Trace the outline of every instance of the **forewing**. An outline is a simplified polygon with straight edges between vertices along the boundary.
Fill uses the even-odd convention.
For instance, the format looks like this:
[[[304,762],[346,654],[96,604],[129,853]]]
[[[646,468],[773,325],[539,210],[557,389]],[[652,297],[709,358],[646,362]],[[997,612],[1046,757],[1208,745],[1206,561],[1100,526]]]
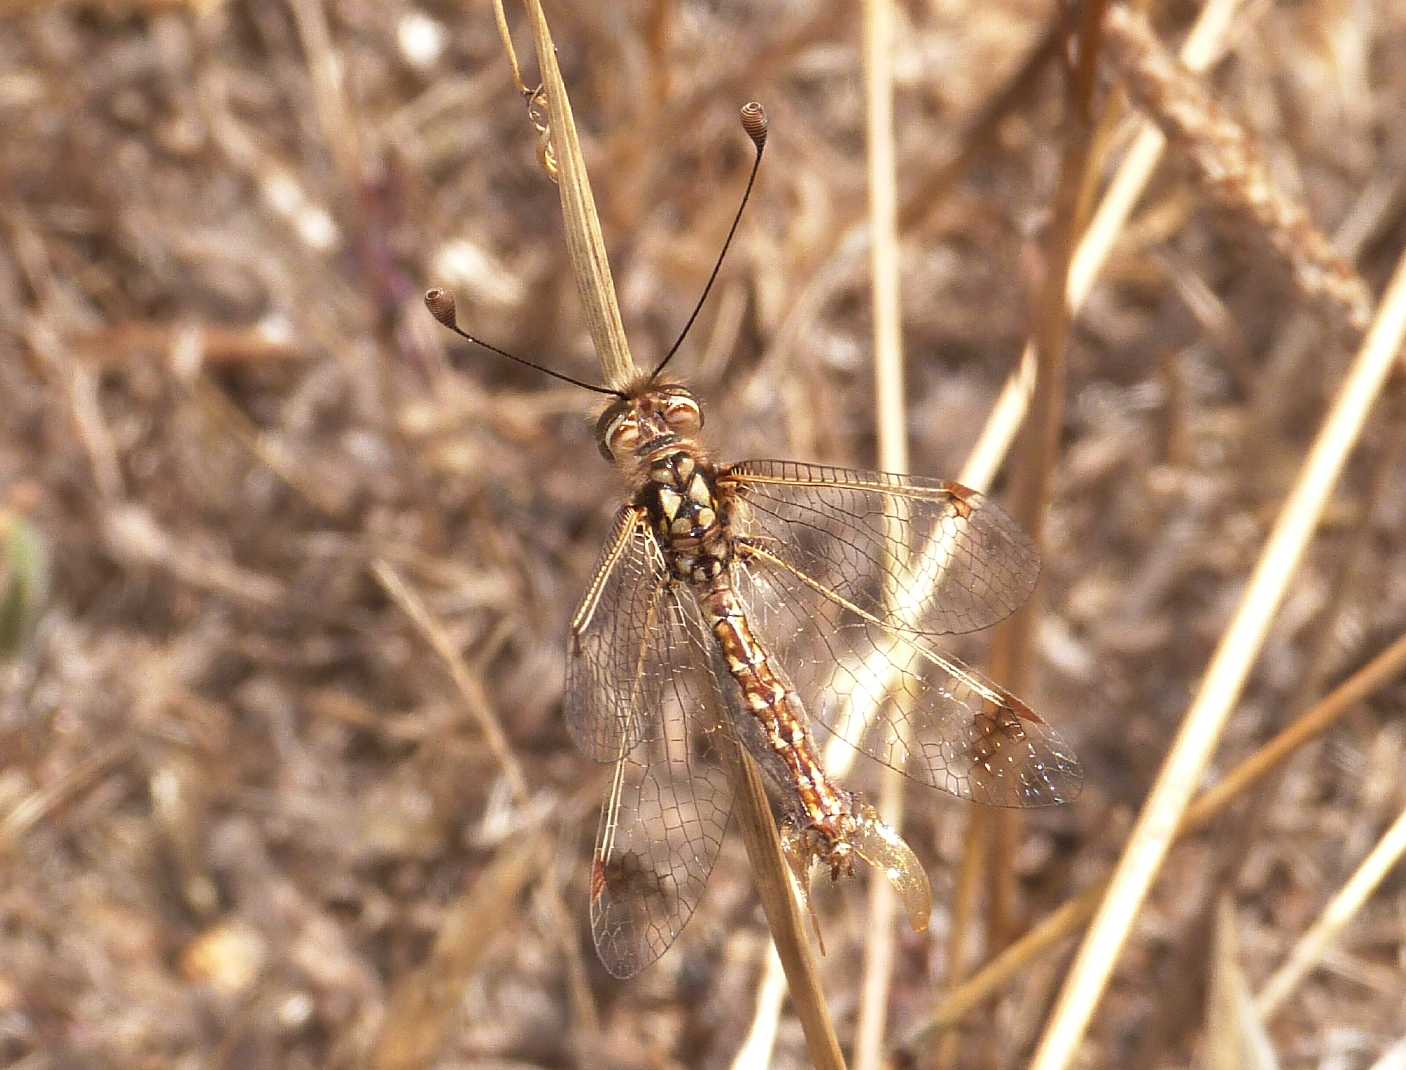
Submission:
[[[732,791],[719,748],[733,745],[715,728],[719,685],[708,663],[705,633],[691,595],[675,585],[659,588],[657,620],[661,621],[653,651],[662,685],[658,701],[649,711],[653,721],[633,748],[621,753],[602,813],[592,871],[590,916],[597,952],[609,972],[620,979],[631,976],[663,955],[689,921],[702,895],[726,829],[732,805]]]
[[[1019,526],[993,502],[960,484],[915,477],[772,460],[750,460],[727,468],[720,481],[723,488],[736,491],[743,503],[735,518],[736,529],[788,564],[890,628],[916,635],[960,634],[990,626],[1009,615],[1030,596],[1039,574],[1039,554]]]
[[[1022,701],[954,657],[937,651],[921,636],[884,627],[875,618],[770,551],[770,545],[745,546],[736,573],[739,592],[748,604],[753,628],[786,667],[813,720],[867,755],[925,784],[985,804],[1014,807],[1038,807],[1070,801],[1078,795],[1084,778],[1079,762],[1063,739]]]
[[[620,510],[595,569],[592,582],[570,625],[564,712],[567,728],[577,746],[596,762],[616,761],[641,740],[669,685],[667,666],[661,663],[661,647],[658,640],[662,585],[667,582],[667,569],[642,512],[629,505]]]

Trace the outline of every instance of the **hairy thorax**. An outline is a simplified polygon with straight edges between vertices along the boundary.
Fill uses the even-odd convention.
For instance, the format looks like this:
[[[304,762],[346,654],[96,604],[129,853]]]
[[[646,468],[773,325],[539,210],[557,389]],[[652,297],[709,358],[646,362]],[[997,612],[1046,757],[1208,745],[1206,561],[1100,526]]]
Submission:
[[[651,528],[656,535],[673,576],[693,584],[704,584],[724,573],[730,565],[733,552],[728,528],[729,511],[719,492],[714,469],[691,444],[684,442],[672,446],[648,459],[636,503],[648,511]]]

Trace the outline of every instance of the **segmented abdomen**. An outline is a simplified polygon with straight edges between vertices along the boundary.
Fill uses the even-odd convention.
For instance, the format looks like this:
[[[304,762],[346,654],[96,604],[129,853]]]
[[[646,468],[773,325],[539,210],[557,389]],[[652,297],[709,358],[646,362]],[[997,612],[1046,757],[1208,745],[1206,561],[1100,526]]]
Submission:
[[[785,683],[761,641],[751,631],[744,608],[724,572],[698,593],[700,605],[721,651],[727,669],[740,690],[742,713],[749,723],[736,725],[740,737],[779,789],[811,822],[825,827],[847,807],[848,796],[832,784],[819,763],[804,706],[796,692]]]

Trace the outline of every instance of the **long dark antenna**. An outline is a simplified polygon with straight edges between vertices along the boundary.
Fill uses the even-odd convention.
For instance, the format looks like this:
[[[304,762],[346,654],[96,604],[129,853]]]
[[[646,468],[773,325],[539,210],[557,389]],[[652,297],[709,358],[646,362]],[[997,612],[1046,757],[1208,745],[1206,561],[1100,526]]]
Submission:
[[[595,392],[623,398],[623,393],[613,389],[584,382],[514,355],[463,331],[457,324],[456,302],[453,293],[445,289],[435,288],[427,291],[425,295],[426,306],[436,320],[464,339],[506,358],[576,386]]]
[[[767,137],[768,123],[764,110],[760,104],[754,101],[746,104],[740,109],[742,126],[755,146],[756,156],[738,209],[709,278],[697,303],[678,337],[650,376],[650,380],[655,379],[679,349],[699,314],[717,277],[731,242],[736,232],[752,191],[762,158]]]

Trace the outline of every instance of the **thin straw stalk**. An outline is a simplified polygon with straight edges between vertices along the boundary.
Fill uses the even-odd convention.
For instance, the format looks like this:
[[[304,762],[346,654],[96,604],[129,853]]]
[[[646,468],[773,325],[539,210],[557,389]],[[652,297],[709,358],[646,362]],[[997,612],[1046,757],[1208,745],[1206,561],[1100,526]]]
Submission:
[[[866,133],[869,218],[871,235],[871,298],[874,326],[875,415],[880,469],[902,473],[908,468],[897,200],[896,154],[893,109],[893,0],[865,0],[862,10],[866,108]],[[864,970],[855,1040],[855,1065],[858,1070],[879,1070],[883,1059],[883,1039],[894,954],[894,894],[884,874],[872,870],[869,876],[869,925],[864,950]],[[880,806],[883,818],[896,829],[901,826],[903,801],[902,775],[886,766],[881,773]]]
[[[443,625],[436,619],[422,599],[404,580],[387,560],[379,558],[372,562],[371,569],[378,583],[408,617],[443,661],[468,710],[477,722],[490,751],[501,768],[517,801],[525,801],[528,795],[527,781],[513,752],[497,715],[481,682],[471,674]]]
[[[542,832],[535,831],[519,844],[500,851],[496,859],[477,879],[471,889],[451,908],[439,930],[427,962],[397,985],[386,1012],[384,1023],[368,1064],[371,1070],[419,1070],[434,1063],[463,996],[464,987],[495,937],[503,933],[520,910],[521,893],[538,874],[546,859],[547,840]]]
[[[1241,956],[1233,898],[1228,892],[1222,892],[1215,905],[1215,921],[1210,968],[1209,992],[1206,997],[1205,1064],[1209,1070],[1278,1070],[1279,1065],[1267,1035],[1262,1018],[1256,1010],[1240,964]]]
[[[562,204],[568,253],[593,343],[607,384],[618,389],[631,381],[636,373],[619,310],[606,248],[567,92],[557,62],[554,44],[539,0],[526,0],[550,118],[552,143],[559,172],[558,185]]]
[[[490,750],[502,769],[516,804],[524,807],[529,801],[529,786],[481,680],[470,672],[444,625],[433,613],[423,599],[385,558],[375,558],[370,567],[379,584],[408,617],[443,661],[465,705],[478,723]],[[553,878],[546,883],[545,901],[557,924],[567,967],[573,1003],[582,1027],[591,1034],[599,1029],[599,1017],[585,980],[584,964],[568,920],[570,916],[558,884]],[[399,998],[403,987],[420,984],[412,979],[397,986],[392,998]],[[474,958],[454,960],[473,966]],[[466,973],[459,981],[468,980]]]
[[[1294,575],[1348,457],[1399,354],[1406,331],[1406,259],[1399,261],[1377,316],[1338,393],[1260,557],[1238,609],[1220,643],[1125,848],[1106,895],[1081,948],[1032,1063],[1034,1070],[1063,1070],[1073,1058],[1139,910],[1169,848],[1199,778],[1236,703],[1290,581]]]
[[[1092,0],[1084,5],[1077,28],[1079,67],[1069,75],[1066,92],[1064,146],[1045,258],[1045,270],[1033,332],[1037,379],[1015,473],[1011,511],[1038,549],[1043,547],[1045,523],[1063,418],[1068,334],[1072,314],[1067,297],[1072,260],[1084,225],[1094,178],[1094,132],[1089,115],[1105,0]],[[1015,927],[1016,879],[1013,859],[1021,825],[1018,811],[999,811],[988,824],[988,929],[992,949],[998,949],[1010,941]],[[1038,595],[1017,610],[996,632],[990,664],[994,677],[1019,694],[1028,690],[1031,680],[1031,639],[1038,617]]]
[[[945,991],[950,992],[959,986],[967,971],[967,954],[975,926],[973,922],[976,913],[980,890],[984,881],[992,811],[980,807],[972,809],[967,822],[967,834],[957,875],[951,910],[953,920],[947,940]],[[958,1066],[961,1052],[960,1037],[954,1030],[944,1035],[932,1053],[931,1065],[938,1070],[946,1070]]]
[[[741,747],[736,749],[737,761],[728,763],[735,771],[734,781],[737,792],[734,814],[746,848],[754,881],[767,919],[777,955],[788,982],[793,1004],[804,1033],[808,1055],[816,1070],[844,1070],[846,1065],[820,984],[818,971],[791,886],[790,872],[785,862],[769,801],[755,762]]]
[[[746,1037],[731,1062],[732,1070],[753,1070],[771,1065],[782,1003],[786,993],[784,972],[774,946],[767,951],[767,961],[761,982],[757,987],[753,1020]]]

